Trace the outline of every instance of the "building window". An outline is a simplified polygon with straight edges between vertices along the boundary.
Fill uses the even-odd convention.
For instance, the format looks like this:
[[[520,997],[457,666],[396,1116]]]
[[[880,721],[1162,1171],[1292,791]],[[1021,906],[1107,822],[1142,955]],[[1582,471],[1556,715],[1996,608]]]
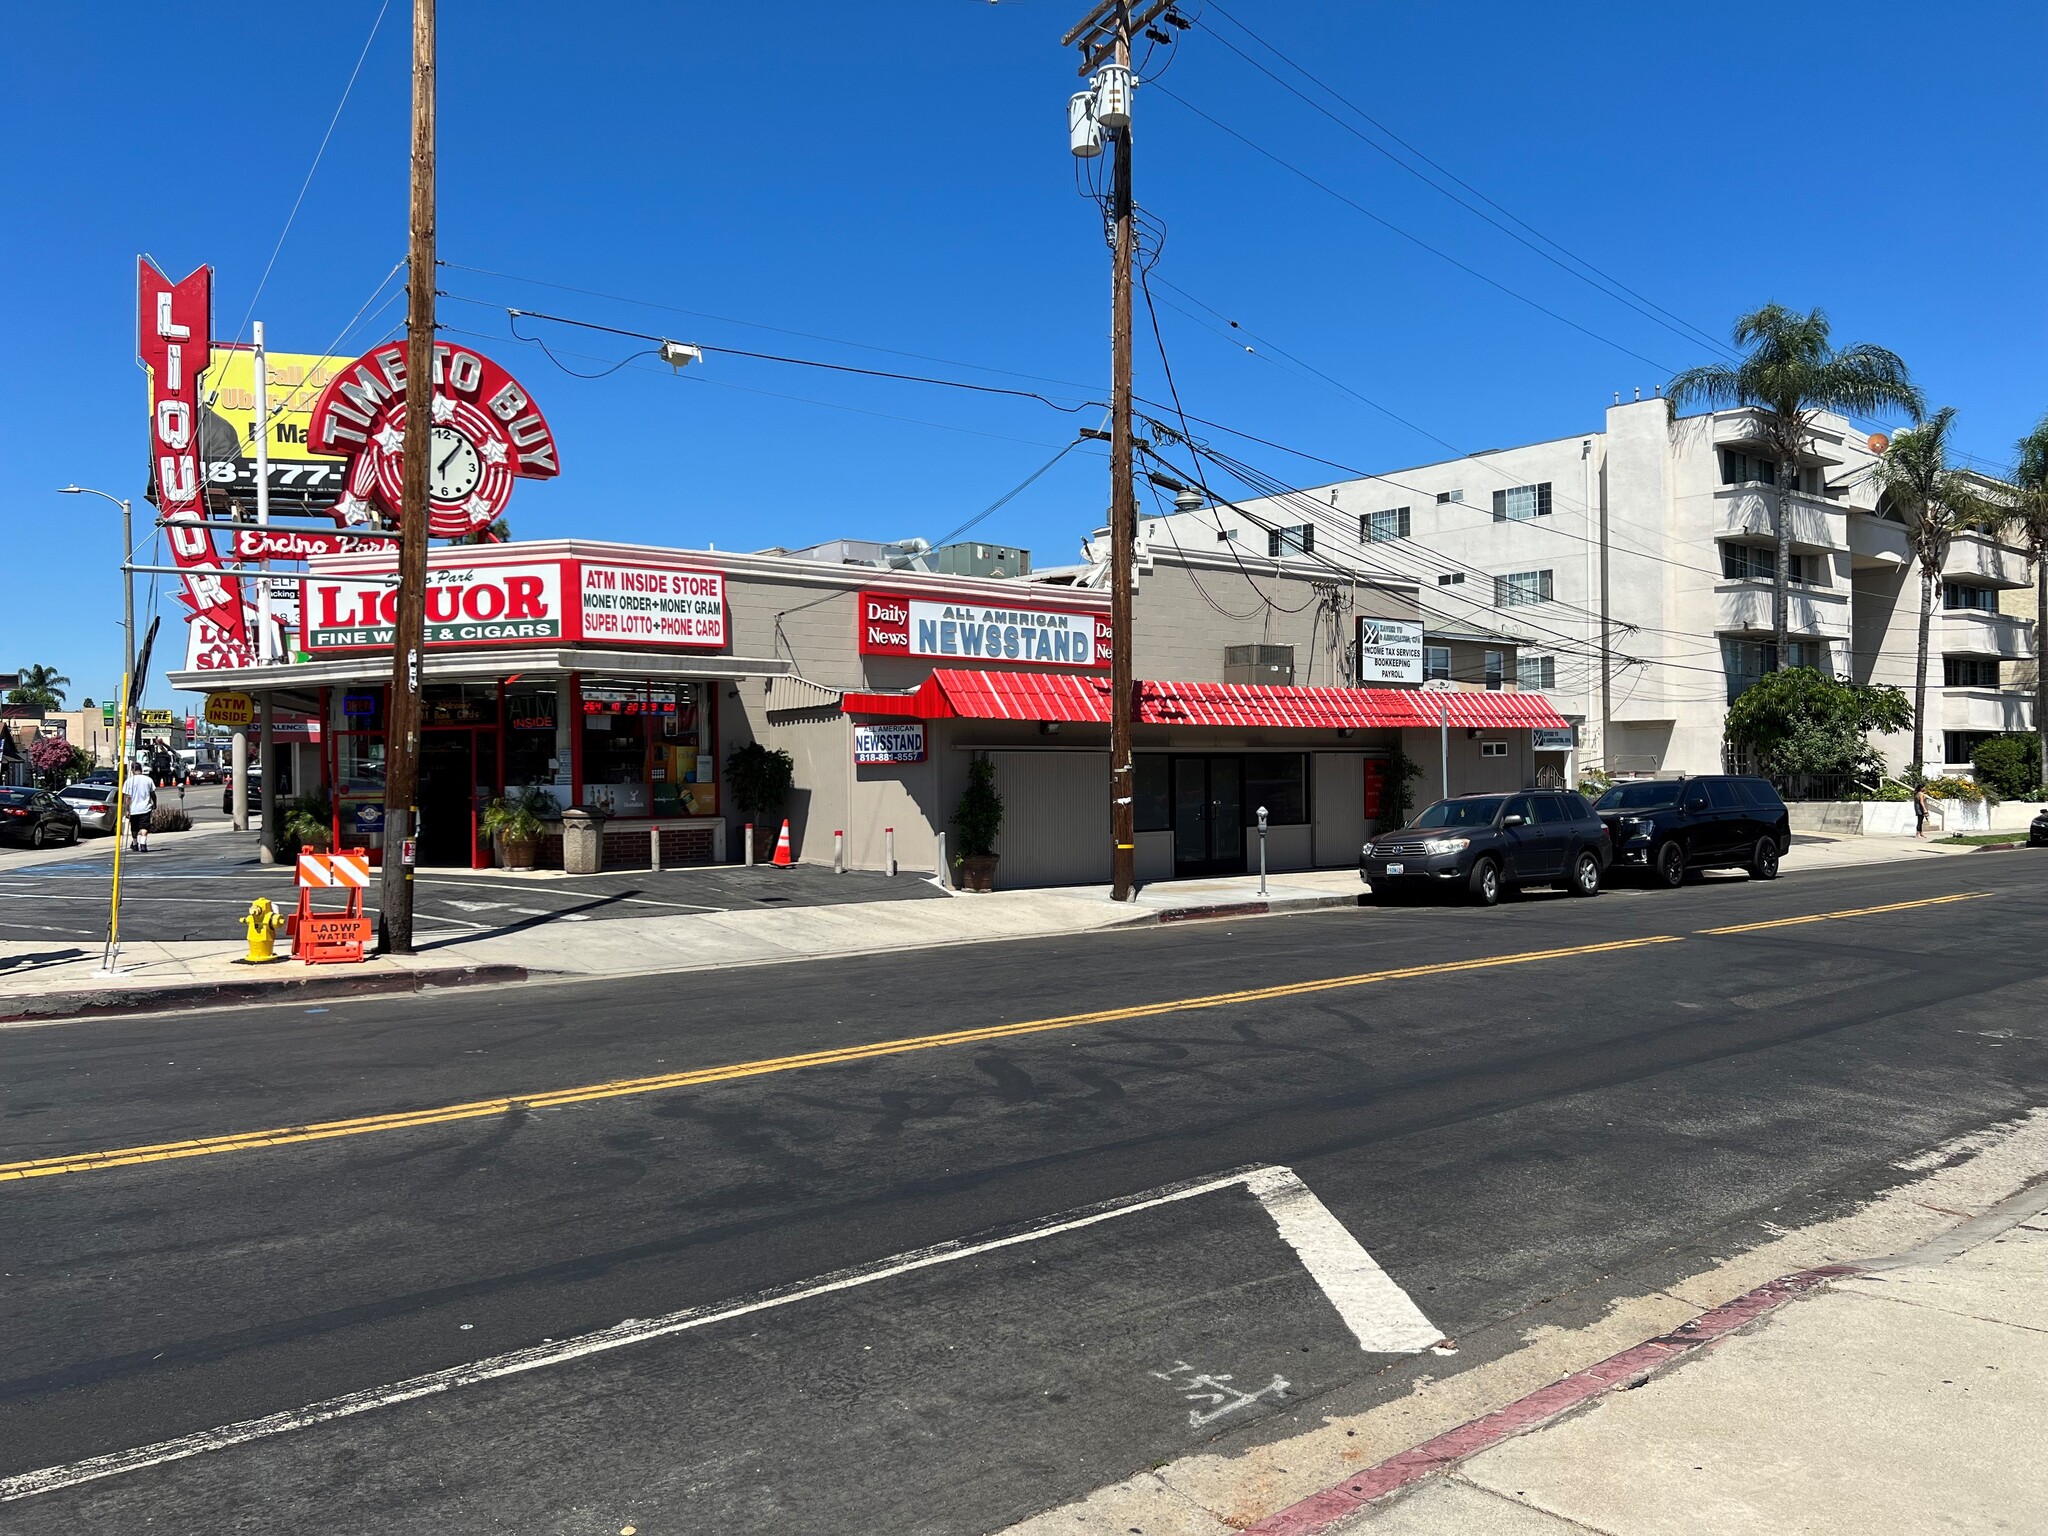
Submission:
[[[1140,754],[1133,756],[1134,782],[1133,796],[1134,830],[1138,832],[1163,832],[1171,829],[1171,810],[1169,760],[1165,754]]]
[[[1411,507],[1405,506],[1368,513],[1360,517],[1360,543],[1377,543],[1409,538],[1411,534]]]
[[[1721,648],[1729,702],[1767,673],[1776,670],[1777,647],[1774,642],[1745,640],[1732,637],[1721,637]],[[1809,668],[1831,675],[1831,663],[1827,641],[1793,641],[1788,644],[1787,667],[1792,668]]]
[[[1424,645],[1424,681],[1440,679],[1449,680],[1451,675],[1450,649],[1446,646]]]
[[[1273,529],[1268,532],[1268,555],[1275,559],[1293,555],[1307,555],[1314,551],[1314,525],[1305,524],[1297,526]]]
[[[1943,684],[1947,687],[1996,689],[1999,685],[1999,663],[1995,658],[1945,657],[1943,663]]]
[[[1550,481],[1494,491],[1493,496],[1493,517],[1495,521],[1523,520],[1552,514],[1552,487]]]
[[[1243,803],[1246,821],[1256,826],[1256,809],[1262,805],[1267,809],[1269,825],[1299,825],[1309,822],[1308,782],[1305,753],[1250,755],[1244,758]]]
[[[1501,690],[1504,680],[1503,653],[1499,651],[1489,650],[1484,652],[1484,665],[1485,687],[1489,690]]]
[[[1774,581],[1776,569],[1776,551],[1770,547],[1725,542],[1722,546],[1724,580]],[[1795,552],[1790,555],[1787,576],[1789,584],[1822,585],[1823,566],[1819,557]]]
[[[1494,604],[1499,607],[1524,606],[1549,601],[1553,595],[1553,572],[1548,569],[1495,576]]]
[[[1994,589],[1947,581],[1942,587],[1943,609],[1955,611],[1997,612],[1996,595]]]
[[[1508,754],[1508,744],[1504,741],[1482,741],[1480,745],[1480,757],[1485,758],[1505,758]]]
[[[1435,500],[1438,505],[1455,504],[1462,504],[1464,500],[1464,493],[1462,489],[1458,489],[1437,493]]]
[[[1218,542],[1237,542],[1240,536],[1240,529],[1234,528],[1219,528],[1217,536]]]
[[[1517,676],[1518,686],[1524,689],[1550,690],[1556,688],[1556,658],[1551,656],[1517,656]]]
[[[1994,733],[1964,732],[1944,731],[1944,757],[1946,762],[1952,764],[1972,763],[1975,750]]]
[[[1464,572],[1449,572],[1437,575],[1437,584],[1442,587],[1450,587],[1464,584],[1466,578]]]
[[[1776,483],[1776,467],[1774,461],[1733,450],[1722,450],[1722,484]]]

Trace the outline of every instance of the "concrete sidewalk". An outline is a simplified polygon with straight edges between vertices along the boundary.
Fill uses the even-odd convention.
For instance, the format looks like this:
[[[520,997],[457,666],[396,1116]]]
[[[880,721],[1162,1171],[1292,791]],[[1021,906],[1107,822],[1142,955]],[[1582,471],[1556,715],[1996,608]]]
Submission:
[[[2048,1191],[2037,1185],[2003,1231],[1977,1233],[1837,1280],[1634,1390],[1606,1390],[1583,1409],[1478,1454],[1378,1506],[1322,1524],[1283,1513],[1251,1528],[1263,1536],[1369,1532],[1376,1536],[1741,1536],[1745,1533],[2001,1532],[2048,1529],[2048,1459],[2041,1455],[2041,1425],[2048,1416]]]

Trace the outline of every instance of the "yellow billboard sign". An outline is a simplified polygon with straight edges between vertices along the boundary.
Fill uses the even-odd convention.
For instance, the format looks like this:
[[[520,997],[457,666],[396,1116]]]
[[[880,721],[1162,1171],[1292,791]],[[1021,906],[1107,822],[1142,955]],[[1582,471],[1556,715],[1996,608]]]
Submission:
[[[323,513],[341,493],[347,461],[310,451],[308,426],[311,408],[331,378],[358,360],[353,357],[271,352],[265,356],[270,422],[268,458],[272,510],[283,513]],[[244,512],[253,509],[255,481],[255,387],[253,350],[215,343],[212,363],[201,377],[200,392],[209,499],[216,503],[242,503]]]

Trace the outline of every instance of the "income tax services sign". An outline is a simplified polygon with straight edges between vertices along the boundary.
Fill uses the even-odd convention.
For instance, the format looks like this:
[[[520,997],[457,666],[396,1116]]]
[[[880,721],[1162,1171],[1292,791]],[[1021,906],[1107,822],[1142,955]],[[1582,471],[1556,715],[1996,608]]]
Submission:
[[[728,643],[724,574],[655,562],[626,564],[573,560],[436,565],[427,572],[426,645],[434,649],[588,642],[665,648],[720,649]],[[361,579],[360,574],[314,574],[304,579],[301,607],[301,648],[310,653],[389,647],[394,637],[397,589]]]
[[[974,662],[1001,661],[1072,668],[1107,668],[1111,657],[1111,630],[1108,616],[1087,611],[967,599],[933,600],[872,591],[859,593],[858,650],[861,654]]]

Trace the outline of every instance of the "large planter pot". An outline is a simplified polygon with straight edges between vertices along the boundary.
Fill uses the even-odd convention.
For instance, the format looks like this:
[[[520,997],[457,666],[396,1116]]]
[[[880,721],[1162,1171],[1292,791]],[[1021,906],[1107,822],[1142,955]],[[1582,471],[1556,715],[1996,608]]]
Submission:
[[[958,888],[967,892],[993,893],[995,887],[995,878],[998,861],[997,856],[964,856],[958,863]]]
[[[502,866],[508,869],[531,871],[537,866],[538,839],[513,839],[501,837],[498,843],[498,850]]]

